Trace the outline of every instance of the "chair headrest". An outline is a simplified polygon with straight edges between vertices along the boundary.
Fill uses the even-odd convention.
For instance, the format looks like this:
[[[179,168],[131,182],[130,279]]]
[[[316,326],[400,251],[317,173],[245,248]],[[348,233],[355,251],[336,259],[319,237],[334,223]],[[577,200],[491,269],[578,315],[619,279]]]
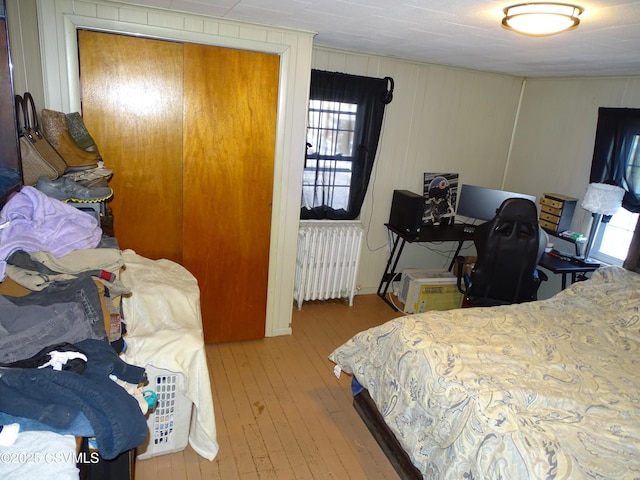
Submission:
[[[515,197],[504,200],[500,207],[497,209],[496,218],[537,224],[538,220],[537,209],[535,203],[528,199]]]

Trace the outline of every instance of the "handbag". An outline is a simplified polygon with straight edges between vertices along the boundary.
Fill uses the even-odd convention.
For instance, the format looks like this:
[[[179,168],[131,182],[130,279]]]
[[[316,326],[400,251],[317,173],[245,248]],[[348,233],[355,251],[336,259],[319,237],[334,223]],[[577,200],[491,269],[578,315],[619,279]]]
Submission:
[[[34,101],[30,93],[26,92],[23,96],[15,95],[16,118],[19,135],[24,185],[35,185],[39,177],[44,176],[50,179],[55,179],[64,173],[67,167],[65,162],[43,135],[40,129]]]

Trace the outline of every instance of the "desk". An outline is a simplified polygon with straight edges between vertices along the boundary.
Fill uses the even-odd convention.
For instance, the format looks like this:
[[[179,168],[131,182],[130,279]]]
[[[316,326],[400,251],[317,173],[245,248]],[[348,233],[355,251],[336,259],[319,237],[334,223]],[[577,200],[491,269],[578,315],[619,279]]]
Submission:
[[[576,281],[576,274],[593,272],[599,268],[601,264],[582,265],[561,259],[561,258],[544,253],[539,261],[538,265],[550,271],[555,274],[562,274],[562,289],[567,288],[567,274],[571,274],[571,279],[572,283]]]
[[[452,270],[455,260],[459,253],[464,242],[473,240],[473,233],[464,231],[464,224],[455,224],[447,226],[438,226],[426,227],[418,234],[409,234],[388,224],[384,224],[395,236],[393,246],[386,265],[385,271],[382,277],[377,293],[383,300],[395,310],[396,308],[388,299],[386,295],[392,282],[396,275],[396,268],[404,247],[408,243],[425,243],[448,242],[458,242],[457,248],[449,266],[449,270]]]

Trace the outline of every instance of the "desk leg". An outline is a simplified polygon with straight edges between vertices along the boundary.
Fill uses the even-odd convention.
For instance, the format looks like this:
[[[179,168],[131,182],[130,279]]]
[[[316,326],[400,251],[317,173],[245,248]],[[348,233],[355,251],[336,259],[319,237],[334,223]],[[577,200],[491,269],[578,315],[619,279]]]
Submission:
[[[567,274],[565,273],[563,273],[561,277],[561,289],[564,290],[567,286]]]
[[[396,268],[400,257],[406,242],[406,241],[398,236],[396,236],[384,273],[381,279],[377,293],[385,302],[395,310],[399,311],[389,300],[386,295],[396,273]]]
[[[454,255],[450,263],[448,271],[452,272],[456,259],[460,252],[464,242],[464,240],[460,240],[458,243],[458,246]]]

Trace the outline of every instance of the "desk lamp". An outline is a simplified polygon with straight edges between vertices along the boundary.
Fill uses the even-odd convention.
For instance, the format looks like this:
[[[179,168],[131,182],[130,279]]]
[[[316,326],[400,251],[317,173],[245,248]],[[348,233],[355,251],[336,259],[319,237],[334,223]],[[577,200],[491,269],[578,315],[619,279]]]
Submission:
[[[589,259],[589,255],[594,242],[598,226],[605,216],[609,217],[617,212],[621,205],[625,190],[620,187],[612,185],[599,183],[591,183],[588,187],[580,207],[592,213],[592,223],[584,255],[584,261],[589,262],[598,263]],[[610,218],[606,218],[603,222],[607,223]]]

